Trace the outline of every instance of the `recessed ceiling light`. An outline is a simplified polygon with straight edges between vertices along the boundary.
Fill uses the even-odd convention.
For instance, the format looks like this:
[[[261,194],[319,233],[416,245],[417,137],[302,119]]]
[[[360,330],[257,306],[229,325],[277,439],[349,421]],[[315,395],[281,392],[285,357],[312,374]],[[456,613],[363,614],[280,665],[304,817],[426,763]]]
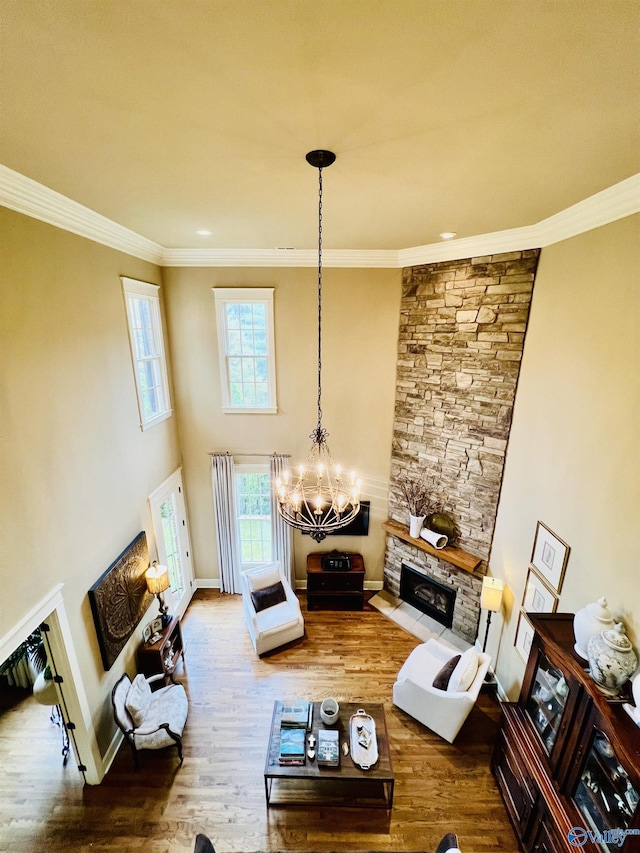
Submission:
[[[456,237],[457,232],[447,231],[446,231],[439,234],[440,238],[447,240],[454,239],[452,238]]]
[[[206,237],[213,235],[211,231],[206,229],[201,229],[196,231],[197,236]]]

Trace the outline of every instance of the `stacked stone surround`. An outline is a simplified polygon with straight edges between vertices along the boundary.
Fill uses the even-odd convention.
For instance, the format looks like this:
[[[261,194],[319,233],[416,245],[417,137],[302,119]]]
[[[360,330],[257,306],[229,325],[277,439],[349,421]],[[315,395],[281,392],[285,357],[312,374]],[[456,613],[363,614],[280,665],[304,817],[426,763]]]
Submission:
[[[408,510],[400,489],[400,480],[407,476],[426,481],[434,498],[453,517],[460,531],[459,546],[483,559],[482,566],[472,575],[391,536],[387,538],[384,575],[385,587],[398,596],[402,561],[457,589],[453,631],[472,643],[477,633],[482,575],[486,573],[493,533],[532,292],[539,254],[537,249],[413,267],[404,270],[398,350],[397,381],[390,482],[390,517],[408,525]]]

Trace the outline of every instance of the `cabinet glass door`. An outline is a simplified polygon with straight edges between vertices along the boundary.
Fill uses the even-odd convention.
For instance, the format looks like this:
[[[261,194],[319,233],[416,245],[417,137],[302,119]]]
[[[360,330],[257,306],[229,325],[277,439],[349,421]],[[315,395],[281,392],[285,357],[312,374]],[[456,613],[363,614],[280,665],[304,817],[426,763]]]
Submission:
[[[551,664],[545,655],[541,654],[538,662],[529,696],[525,706],[527,713],[540,737],[546,752],[550,755],[556,741],[561,721],[569,695],[569,687],[561,670]]]
[[[598,833],[601,848],[606,851],[618,850],[620,846],[615,839],[615,830],[623,831],[629,827],[639,804],[639,793],[631,782],[627,772],[620,763],[610,742],[603,732],[596,730],[574,793],[574,799],[587,823],[586,828]]]

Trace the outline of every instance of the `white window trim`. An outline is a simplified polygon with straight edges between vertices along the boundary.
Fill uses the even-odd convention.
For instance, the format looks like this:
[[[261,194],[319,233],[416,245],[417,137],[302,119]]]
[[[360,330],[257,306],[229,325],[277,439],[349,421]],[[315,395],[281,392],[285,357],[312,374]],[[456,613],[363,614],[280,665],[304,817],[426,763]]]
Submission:
[[[273,300],[274,288],[248,288],[212,288],[215,300],[222,401],[222,411],[226,414],[277,414],[275,355],[274,323]],[[263,407],[240,407],[231,405],[229,378],[227,368],[225,309],[226,303],[258,303],[264,303],[266,311],[266,326],[268,361],[268,392],[271,405]]]
[[[236,497],[235,512],[236,534],[241,573],[259,566],[267,565],[273,562],[273,559],[261,561],[253,561],[242,564],[241,554],[240,519],[237,484],[235,489]],[[236,463],[234,466],[234,473],[237,478],[238,475],[255,473],[270,475],[270,468],[268,463]],[[273,556],[273,540],[271,546]]]
[[[167,419],[172,415],[171,401],[169,387],[159,295],[160,287],[153,284],[125,277],[121,277],[129,337],[130,350],[135,383],[141,430],[146,430]],[[142,399],[142,391],[140,387],[137,366],[137,359],[132,327],[128,296],[130,294],[152,299],[152,319],[154,335],[157,343],[160,360],[161,379],[165,398],[165,409],[153,417],[145,420]]]

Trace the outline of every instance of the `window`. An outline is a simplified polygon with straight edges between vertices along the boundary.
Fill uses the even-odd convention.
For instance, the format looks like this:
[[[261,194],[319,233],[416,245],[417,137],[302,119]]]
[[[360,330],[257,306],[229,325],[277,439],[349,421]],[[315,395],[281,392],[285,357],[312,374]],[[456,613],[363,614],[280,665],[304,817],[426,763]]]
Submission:
[[[273,323],[273,288],[213,288],[216,303],[219,355],[223,404],[223,411],[229,413],[276,413],[275,361]]]
[[[125,301],[141,425],[144,430],[169,417],[171,413],[160,310],[159,290],[158,286],[123,277],[122,281]]]
[[[272,561],[271,504],[271,489],[269,467],[264,465],[236,465],[236,490],[238,533],[242,569],[258,564]]]

